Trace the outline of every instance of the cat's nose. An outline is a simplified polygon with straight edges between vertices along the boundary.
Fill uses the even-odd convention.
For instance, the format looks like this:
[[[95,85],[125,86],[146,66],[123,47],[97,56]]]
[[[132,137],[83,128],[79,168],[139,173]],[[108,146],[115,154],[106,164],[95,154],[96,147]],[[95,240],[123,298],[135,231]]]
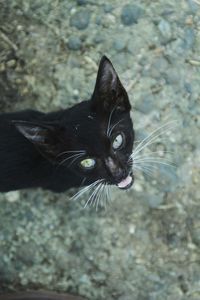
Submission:
[[[122,169],[123,168],[119,168],[115,170],[112,175],[113,175],[114,178],[117,183],[124,179],[127,175],[126,172],[127,174],[126,170]]]
[[[120,166],[110,157],[108,157],[105,161],[107,167],[113,178],[117,183],[124,179],[127,175],[127,170],[126,170]]]

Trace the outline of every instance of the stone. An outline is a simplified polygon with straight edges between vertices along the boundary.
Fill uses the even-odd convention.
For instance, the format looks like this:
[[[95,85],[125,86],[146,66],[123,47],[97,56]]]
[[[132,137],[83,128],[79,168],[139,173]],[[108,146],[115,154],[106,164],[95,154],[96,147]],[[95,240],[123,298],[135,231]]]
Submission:
[[[192,49],[193,45],[194,47],[195,39],[195,34],[193,29],[189,27],[190,28],[186,28],[185,33],[185,34],[182,44],[183,49],[187,50]]]
[[[18,201],[19,201],[20,197],[20,192],[18,191],[10,191],[12,192],[7,192],[5,195],[6,198],[8,202],[12,203]]]
[[[199,9],[199,7],[197,3],[193,0],[187,0],[188,5],[190,12],[196,14],[196,13]]]
[[[199,226],[195,228],[192,228],[191,233],[193,243],[197,245],[199,248],[200,244],[200,228]]]
[[[77,4],[80,5],[85,5],[89,2],[86,0],[76,0]]]
[[[17,247],[16,256],[17,260],[18,260],[23,263],[27,265],[28,266],[30,266],[36,262],[37,253],[38,251],[37,247],[34,243],[30,242],[22,245],[18,248]]]
[[[178,85],[180,81],[180,74],[178,69],[173,67],[171,67],[165,72],[164,76],[166,83],[166,84],[173,85]]]
[[[68,48],[71,50],[80,50],[82,45],[81,39],[77,36],[73,36],[75,35],[71,36],[70,37],[68,41]]]
[[[122,51],[126,46],[126,42],[122,39],[116,39],[115,41],[114,39],[113,46],[116,51]]]
[[[164,42],[168,42],[171,38],[172,36],[171,27],[169,23],[168,21],[167,23],[167,21],[163,19],[159,22],[158,27],[158,28],[162,36]]]
[[[144,12],[142,8],[139,6],[132,4],[128,4],[123,7],[121,15],[121,19],[122,23],[126,26],[131,26],[129,25],[135,24],[137,23],[139,18],[143,15]]]
[[[145,114],[149,114],[151,111],[155,109],[155,99],[153,95],[151,94],[147,94],[149,95],[143,95],[145,96],[141,98],[143,99],[138,99],[140,100],[135,103],[135,108],[139,111]]]
[[[14,59],[12,59],[8,61],[7,62],[6,64],[8,68],[14,68],[16,65],[16,60]]]
[[[70,26],[76,27],[77,29],[82,30],[86,29],[88,27],[91,15],[90,11],[89,11],[85,9],[84,10],[80,10],[75,13],[75,14],[71,16],[70,21]]]
[[[156,208],[160,206],[162,203],[163,205],[164,199],[164,198],[162,194],[158,195],[149,195],[146,197],[146,201],[149,207],[152,208]]]
[[[192,94],[192,86],[189,82],[185,82],[184,85],[184,87],[186,91],[188,94]],[[190,102],[189,105],[188,107],[190,107]]]
[[[104,11],[105,13],[109,13],[113,10],[113,6],[110,4],[108,3],[104,5]]]
[[[158,169],[157,175],[155,176],[157,180],[157,185],[158,189],[164,192],[171,192],[175,190],[177,186],[178,182],[178,177],[175,172],[175,170],[173,167],[162,165],[156,164],[155,163],[155,167],[157,165]],[[167,163],[168,163],[170,164],[171,163],[167,161]]]
[[[98,34],[93,38],[93,42],[96,44],[99,44],[103,42],[105,38],[104,37],[103,35],[99,34]]]

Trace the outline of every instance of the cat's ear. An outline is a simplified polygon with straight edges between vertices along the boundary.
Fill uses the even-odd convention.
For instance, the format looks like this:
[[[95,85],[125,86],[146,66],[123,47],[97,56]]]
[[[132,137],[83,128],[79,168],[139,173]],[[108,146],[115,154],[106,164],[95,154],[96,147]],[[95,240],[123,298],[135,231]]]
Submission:
[[[131,107],[128,97],[127,93],[120,80],[112,64],[109,59],[104,55],[101,59],[98,71],[95,87],[92,97],[91,102],[92,109],[97,111],[101,110],[112,111],[114,107],[122,111],[130,111]]]
[[[59,140],[58,138],[59,134],[59,130],[57,126],[56,125],[44,124],[38,124],[30,122],[24,121],[13,120],[12,122],[20,133],[31,142],[34,144],[41,154],[49,160],[55,163],[56,159],[56,158],[59,153]]]

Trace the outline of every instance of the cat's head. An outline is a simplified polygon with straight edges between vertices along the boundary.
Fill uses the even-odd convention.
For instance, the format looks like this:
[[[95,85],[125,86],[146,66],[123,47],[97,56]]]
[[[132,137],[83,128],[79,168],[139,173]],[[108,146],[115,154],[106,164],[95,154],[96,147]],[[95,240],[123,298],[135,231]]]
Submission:
[[[17,121],[15,124],[17,128],[26,138],[32,142],[44,157],[57,166],[61,165],[57,168],[64,168],[76,174],[85,185],[90,184],[97,180],[104,180],[109,184],[114,184],[121,188],[129,188],[133,182],[133,176],[131,170],[131,157],[134,139],[134,133],[132,121],[130,117],[130,111],[131,107],[127,93],[110,61],[104,55],[100,62],[96,83],[93,94],[90,100],[81,102],[68,109],[64,110],[62,114],[59,113],[59,118],[52,121],[47,121],[40,123],[32,123]]]

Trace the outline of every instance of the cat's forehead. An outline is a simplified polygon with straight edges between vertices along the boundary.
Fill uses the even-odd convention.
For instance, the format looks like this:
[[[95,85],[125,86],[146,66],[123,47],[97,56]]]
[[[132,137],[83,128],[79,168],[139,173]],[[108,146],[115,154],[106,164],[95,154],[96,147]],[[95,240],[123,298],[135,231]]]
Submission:
[[[93,133],[97,134],[101,126],[105,123],[106,123],[106,119],[108,119],[107,115],[102,116],[102,114],[94,112],[91,111],[90,107],[87,102],[85,104],[84,102],[79,104],[76,108],[71,111],[70,117],[66,120],[69,125],[74,128],[78,135],[87,135],[88,133],[93,134]]]
[[[108,121],[103,123],[97,122],[96,121],[89,118],[90,122],[89,121],[85,122],[84,126],[74,125],[74,126],[76,133],[76,143],[80,149],[85,151],[87,155],[92,156],[100,157],[104,156],[106,157],[110,155],[110,146],[112,142],[113,138],[112,134],[110,135],[109,136],[109,131],[114,123],[111,123],[109,128],[109,126]],[[113,135],[121,130],[123,131],[123,124],[119,124],[115,131],[113,131]]]
[[[89,152],[93,151],[97,151],[98,152],[97,150],[101,151],[104,147],[105,142],[105,138],[104,129],[102,128],[102,124],[99,124],[101,123],[95,121],[91,122],[92,119],[88,119],[90,120],[85,120],[84,124],[74,124],[74,129],[76,140],[76,142],[83,148],[84,146],[84,150]]]
[[[73,109],[71,112],[70,117],[67,121],[70,126],[71,130],[69,131],[74,134],[71,138],[71,147],[73,148],[75,145],[82,150],[84,150],[89,154],[99,155],[103,153],[108,152],[111,132],[117,129],[121,129],[126,128],[126,122],[129,117],[127,119],[127,115],[116,111],[114,112],[93,112],[90,108],[89,102],[84,102],[78,105],[77,109]],[[78,114],[76,113],[78,108]]]

